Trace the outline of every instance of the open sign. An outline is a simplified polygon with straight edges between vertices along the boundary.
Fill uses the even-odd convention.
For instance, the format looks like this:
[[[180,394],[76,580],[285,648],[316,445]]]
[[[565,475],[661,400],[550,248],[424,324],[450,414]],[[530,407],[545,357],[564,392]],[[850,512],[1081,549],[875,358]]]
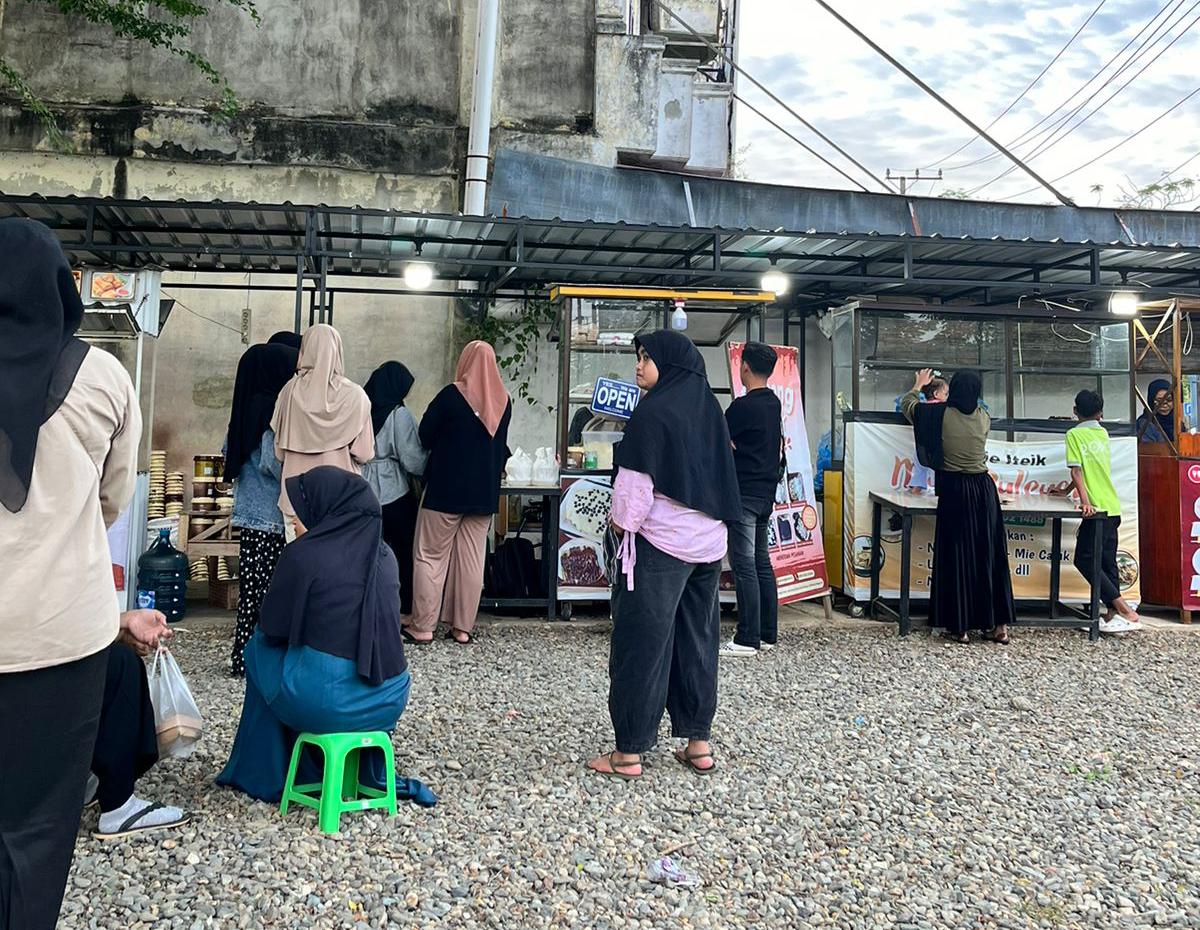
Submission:
[[[623,420],[629,419],[640,398],[640,390],[636,384],[605,378],[597,378],[590,407],[593,413]]]

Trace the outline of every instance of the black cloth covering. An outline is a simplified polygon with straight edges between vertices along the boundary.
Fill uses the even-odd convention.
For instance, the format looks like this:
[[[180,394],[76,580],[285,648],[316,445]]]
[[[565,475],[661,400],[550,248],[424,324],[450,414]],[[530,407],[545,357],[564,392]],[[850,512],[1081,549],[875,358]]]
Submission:
[[[976,371],[964,370],[956,373],[950,381],[948,401],[943,404],[920,404],[914,409],[913,426],[918,461],[927,468],[939,470],[944,466],[944,451],[942,437],[942,430],[946,408],[953,407],[969,417],[977,410],[982,393],[982,379]]]
[[[132,648],[118,641],[110,648],[99,727],[90,770],[98,777],[97,799],[102,813],[106,813],[121,808],[134,793],[136,781],[159,760],[154,709],[151,701],[145,664]]]
[[[402,406],[415,381],[414,377],[407,367],[397,361],[388,361],[379,366],[370,376],[363,387],[371,403],[371,415],[374,434],[378,435],[392,411],[398,406]]]
[[[366,479],[333,466],[321,466],[287,481],[287,493],[306,532],[284,548],[260,611],[260,627],[268,641],[278,645],[305,646],[356,662],[359,676],[374,686],[401,674],[407,668],[401,639],[398,570],[392,551],[383,543],[381,505]]]
[[[626,427],[622,441],[614,448],[614,465],[651,475],[656,491],[687,507],[728,523],[740,518],[742,510],[729,433],[724,415],[708,383],[703,358],[689,338],[675,331],[661,330],[637,338],[634,343],[654,361],[659,373],[658,383],[641,398]]]
[[[82,320],[83,305],[66,256],[52,230],[37,221],[16,218],[0,220],[0,261],[4,262],[0,279],[0,503],[13,514],[25,505],[32,477],[40,427],[58,410],[71,388],[89,347],[74,336]]]
[[[733,454],[738,483],[743,496],[760,499],[773,499],[780,477],[782,430],[782,406],[776,394],[769,388],[764,387],[750,391],[734,400],[724,413],[734,447]]]
[[[280,391],[296,373],[299,351],[284,344],[268,344],[250,346],[242,356],[238,363],[226,441],[224,476],[226,480],[235,480],[244,464],[260,446],[263,434],[269,426]]]
[[[989,630],[1016,620],[1008,558],[1007,541],[996,485],[989,475],[942,471],[937,474],[938,501],[931,589],[931,624],[960,635],[969,630]]]
[[[425,490],[422,505],[425,509],[451,514],[493,514],[498,511],[501,477],[510,454],[507,444],[508,431],[512,414],[511,400],[507,406],[494,436],[489,435],[485,426],[472,409],[459,389],[452,383],[441,390],[427,408],[418,429],[421,445],[430,452],[424,474]]]
[[[290,331],[281,331],[274,334],[269,338],[268,343],[272,345],[278,344],[293,348],[298,352],[301,347],[302,339],[301,334]]]
[[[396,500],[382,507],[383,525],[383,537],[395,556],[398,564],[399,576],[400,608],[402,615],[409,616],[412,612],[413,584],[413,563],[415,532],[419,506],[419,498],[415,492],[411,491]]]

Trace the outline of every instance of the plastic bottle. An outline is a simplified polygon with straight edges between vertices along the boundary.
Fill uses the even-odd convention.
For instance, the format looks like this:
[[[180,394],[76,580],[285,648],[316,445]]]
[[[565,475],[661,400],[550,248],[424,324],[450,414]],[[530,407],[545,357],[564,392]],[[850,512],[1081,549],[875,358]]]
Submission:
[[[170,543],[170,528],[162,528],[156,541],[138,560],[137,602],[139,607],[144,604],[163,613],[169,622],[176,622],[184,618],[189,566],[187,557]]]

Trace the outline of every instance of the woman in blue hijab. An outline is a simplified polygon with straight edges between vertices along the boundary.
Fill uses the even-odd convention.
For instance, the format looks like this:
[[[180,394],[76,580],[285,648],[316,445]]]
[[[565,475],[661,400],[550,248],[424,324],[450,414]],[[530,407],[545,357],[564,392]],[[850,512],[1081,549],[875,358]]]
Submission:
[[[1156,379],[1150,383],[1147,395],[1149,402],[1145,410],[1138,419],[1136,424],[1139,441],[1143,443],[1156,443],[1173,442],[1175,438],[1174,413],[1174,398],[1171,382],[1165,379]]]

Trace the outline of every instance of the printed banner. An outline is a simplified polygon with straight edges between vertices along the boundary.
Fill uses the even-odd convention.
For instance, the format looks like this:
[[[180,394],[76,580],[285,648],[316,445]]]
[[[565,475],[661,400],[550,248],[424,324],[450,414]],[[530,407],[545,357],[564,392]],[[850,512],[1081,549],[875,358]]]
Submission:
[[[797,348],[785,346],[773,346],[779,357],[768,386],[779,397],[782,408],[786,473],[776,490],[775,506],[769,523],[768,540],[771,561],[776,577],[779,602],[785,604],[821,596],[830,592],[813,481],[813,471],[802,402]],[[731,342],[728,346],[733,396],[738,397],[747,393],[740,376],[743,343]]]
[[[1179,461],[1181,549],[1181,607],[1185,610],[1200,610],[1200,461]]]
[[[921,480],[911,427],[894,424],[854,422],[846,424],[844,490],[845,592],[864,602],[870,596],[871,491],[904,489]],[[1065,437],[1061,434],[1040,434],[1044,440],[1014,442],[988,439],[989,472],[1003,498],[1068,491],[1071,479],[1066,463]],[[1140,602],[1139,573],[1137,470],[1137,443],[1135,437],[1113,437],[1110,442],[1113,479],[1123,511],[1118,540],[1118,567],[1123,595],[1134,603]],[[1051,521],[1014,517],[1005,518],[1014,595],[1018,599],[1048,599],[1049,592],[1051,537]],[[928,597],[933,558],[933,517],[914,517],[912,536],[911,594],[915,598]],[[880,594],[896,598],[899,588],[900,520],[884,511]],[[1065,601],[1085,602],[1090,588],[1072,564],[1078,523],[1067,519],[1063,524],[1060,597]],[[1186,576],[1191,579],[1190,561]]]
[[[612,501],[611,478],[606,475],[581,477],[561,477],[559,550],[557,555],[558,593],[560,599],[607,599],[610,594],[609,580],[603,545],[604,534],[608,524]]]

